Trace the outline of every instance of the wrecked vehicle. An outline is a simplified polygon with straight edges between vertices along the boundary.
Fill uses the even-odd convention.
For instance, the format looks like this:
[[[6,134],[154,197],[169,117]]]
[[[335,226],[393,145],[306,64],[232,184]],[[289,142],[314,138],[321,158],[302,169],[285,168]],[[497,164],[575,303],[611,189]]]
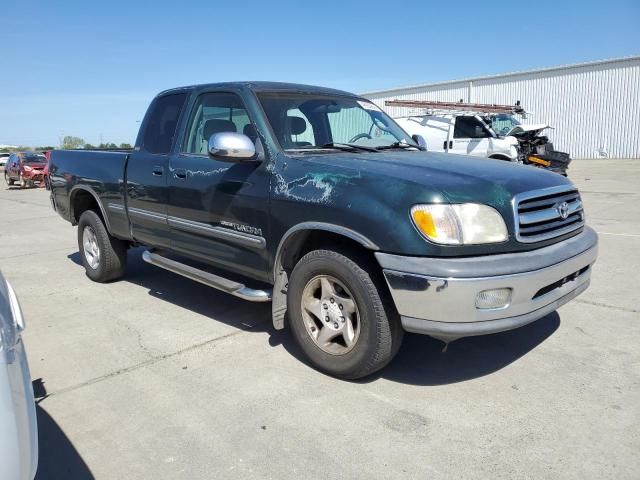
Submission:
[[[565,176],[571,159],[567,153],[556,151],[549,139],[540,132],[553,127],[545,124],[529,125],[521,124],[515,117],[516,113],[523,115],[527,113],[518,104],[511,106],[507,105],[475,104],[468,103],[406,100],[391,100],[384,102],[386,106],[404,107],[413,109],[415,113],[395,117],[396,122],[409,133],[421,135],[425,138],[428,150],[449,153],[471,155],[515,162],[546,169]]]
[[[36,183],[41,184],[44,180],[44,170],[47,164],[47,160],[44,154],[34,152],[17,152],[10,155],[4,171],[5,181],[9,187],[17,183],[22,188],[28,188],[33,187]]]
[[[564,152],[556,151],[546,135],[541,135],[543,131],[552,127],[546,124],[521,125],[513,116],[506,121],[512,125],[506,133],[498,133],[495,128],[500,128],[499,125],[506,122],[503,118],[504,115],[494,115],[482,118],[488,125],[492,126],[498,135],[503,139],[515,138],[517,142],[517,161],[526,164],[530,164],[551,170],[562,175],[566,176],[568,167],[571,161],[569,154]],[[504,127],[499,131],[504,132]]]
[[[98,282],[113,281],[124,276],[128,247],[142,245],[144,261],[251,302],[272,302],[272,318],[275,329],[287,328],[314,367],[335,376],[352,379],[365,376],[385,366],[399,350],[404,331],[427,334],[448,342],[461,337],[493,333],[520,327],[545,316],[586,290],[597,254],[597,234],[586,225],[579,192],[569,180],[550,172],[505,162],[479,162],[471,157],[425,152],[421,137],[411,137],[371,101],[342,91],[301,85],[261,82],[238,82],[187,87],[164,91],[154,99],[142,123],[133,151],[52,151],[49,177],[53,209],[77,228],[80,255],[88,278]]]

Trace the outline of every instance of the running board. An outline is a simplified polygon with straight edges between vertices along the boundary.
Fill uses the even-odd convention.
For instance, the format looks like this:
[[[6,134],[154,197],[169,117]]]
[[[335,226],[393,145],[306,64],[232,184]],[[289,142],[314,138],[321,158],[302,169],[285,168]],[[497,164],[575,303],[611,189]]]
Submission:
[[[272,290],[259,290],[248,288],[244,284],[227,279],[203,270],[201,270],[162,256],[156,253],[147,250],[141,255],[144,261],[156,266],[222,291],[243,299],[254,302],[267,302],[271,300]]]

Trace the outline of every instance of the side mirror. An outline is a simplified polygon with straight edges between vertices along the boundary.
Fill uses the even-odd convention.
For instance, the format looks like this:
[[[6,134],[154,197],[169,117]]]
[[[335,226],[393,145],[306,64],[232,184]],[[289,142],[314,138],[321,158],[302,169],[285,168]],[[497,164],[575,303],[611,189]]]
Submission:
[[[427,149],[427,145],[426,141],[423,136],[417,134],[413,134],[415,135],[412,135],[412,139],[416,142],[421,149],[426,151]]]
[[[233,161],[247,161],[254,160],[256,156],[256,152],[255,145],[247,135],[234,132],[219,132],[211,135],[208,142],[208,151],[211,156],[224,160]]]

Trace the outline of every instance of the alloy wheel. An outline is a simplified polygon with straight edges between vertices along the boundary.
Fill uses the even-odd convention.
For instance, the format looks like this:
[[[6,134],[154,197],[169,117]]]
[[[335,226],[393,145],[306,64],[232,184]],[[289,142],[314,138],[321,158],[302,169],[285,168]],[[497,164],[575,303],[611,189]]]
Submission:
[[[98,268],[100,264],[100,250],[98,244],[96,235],[92,227],[88,226],[84,226],[83,235],[83,239],[82,239],[84,254],[88,264],[94,270]]]
[[[302,296],[302,316],[307,333],[316,345],[325,352],[334,355],[343,355],[351,351],[357,343],[359,337],[361,326],[359,311],[351,293],[341,282],[331,275],[320,275],[311,279],[304,288]]]

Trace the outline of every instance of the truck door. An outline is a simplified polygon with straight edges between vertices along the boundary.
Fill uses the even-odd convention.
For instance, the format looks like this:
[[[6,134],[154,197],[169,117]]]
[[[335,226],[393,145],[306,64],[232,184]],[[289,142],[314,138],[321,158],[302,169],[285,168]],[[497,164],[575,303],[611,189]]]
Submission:
[[[479,156],[487,156],[490,144],[489,140],[492,136],[484,124],[474,115],[463,115],[455,117],[455,123],[453,127],[453,137],[449,142],[449,153]]]
[[[268,260],[266,252],[266,239],[268,235],[268,188],[269,176],[264,164],[256,162],[246,162],[236,163],[214,159],[208,153],[208,140],[212,134],[222,132],[234,132],[243,133],[256,141],[257,134],[242,100],[237,94],[224,92],[210,92],[201,94],[196,100],[184,128],[185,134],[177,153],[171,157],[170,162],[168,222],[171,230],[171,249],[176,252],[222,268],[228,268],[251,277],[267,280]]]
[[[140,137],[137,142],[136,149],[128,160],[126,175],[127,210],[133,238],[140,243],[156,247],[169,247],[169,230],[167,222],[167,206],[169,201],[168,182],[168,160],[175,137],[176,128],[187,97],[187,93],[179,93],[156,98],[150,107],[141,127]]]

